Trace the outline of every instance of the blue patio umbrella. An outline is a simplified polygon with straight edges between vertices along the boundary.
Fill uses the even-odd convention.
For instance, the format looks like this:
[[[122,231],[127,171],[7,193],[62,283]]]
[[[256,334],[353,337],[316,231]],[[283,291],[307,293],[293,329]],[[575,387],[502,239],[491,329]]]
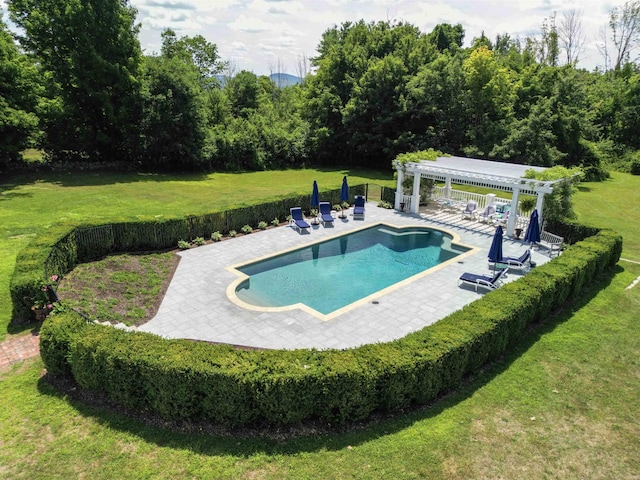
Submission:
[[[312,208],[316,208],[316,210],[319,206],[319,195],[317,182],[314,180],[313,184],[313,188],[311,197],[310,206]]]
[[[349,196],[349,189],[348,185],[347,178],[345,175],[343,178],[340,196],[340,200],[343,202],[348,202],[350,197]]]
[[[540,233],[539,216],[537,210],[538,209],[534,209],[531,215],[524,239],[525,242],[536,243],[540,242]]]
[[[349,189],[348,185],[347,178],[345,175],[343,178],[341,190],[340,197],[341,202],[348,202],[350,197],[349,196]],[[341,211],[341,215],[340,216],[341,218],[345,218],[345,214]]]
[[[501,226],[498,226],[496,229],[489,252],[488,256],[489,262],[494,263],[494,270],[496,263],[502,262],[503,258],[502,251],[502,247],[503,231]]]

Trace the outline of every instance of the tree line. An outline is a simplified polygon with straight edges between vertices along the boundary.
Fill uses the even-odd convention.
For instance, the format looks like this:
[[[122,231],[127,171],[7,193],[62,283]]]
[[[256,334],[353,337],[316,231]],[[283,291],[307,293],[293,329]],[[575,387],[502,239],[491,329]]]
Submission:
[[[626,170],[640,169],[640,69],[632,56],[640,38],[640,1],[631,1],[611,11],[609,25],[610,41],[600,46],[608,68],[589,71],[576,67],[583,43],[579,15],[570,11],[557,26],[555,15],[544,21],[539,39],[519,39],[500,34],[493,41],[482,35],[463,49],[464,31],[462,25],[440,24],[427,34],[407,22],[348,22],[326,29],[318,44],[318,55],[312,59],[313,73],[306,74],[301,85],[279,88],[267,77],[245,71],[229,74],[229,64],[218,55],[217,46],[201,36],[179,37],[170,29],[163,31],[161,52],[146,56],[139,45],[136,12],[126,0],[8,0],[9,16],[21,32],[15,35],[0,21],[0,170],[22,165],[21,152],[30,147],[42,150],[48,162],[116,163],[135,170],[249,170],[321,165],[385,168],[400,153],[431,149],[453,154],[543,166],[580,166],[590,178],[603,178],[607,164]]]

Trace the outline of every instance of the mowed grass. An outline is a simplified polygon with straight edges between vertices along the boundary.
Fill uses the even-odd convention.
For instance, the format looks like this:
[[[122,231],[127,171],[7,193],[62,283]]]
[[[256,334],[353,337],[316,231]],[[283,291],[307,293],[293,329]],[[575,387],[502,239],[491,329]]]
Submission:
[[[439,479],[503,478],[624,479],[637,478],[640,467],[640,428],[636,418],[640,405],[639,383],[640,375],[640,287],[626,289],[640,273],[640,264],[621,261],[618,268],[573,306],[528,334],[518,348],[453,394],[426,408],[343,433],[279,440],[218,437],[180,433],[139,423],[121,415],[68,400],[40,379],[43,363],[38,359],[28,360],[0,374],[0,478],[171,478],[240,478],[273,479],[361,478],[366,479],[428,478]],[[597,189],[611,200],[607,187],[632,192],[640,187],[640,178],[616,174],[612,180],[582,191],[575,202],[580,218],[592,218],[581,209],[592,202],[601,206],[602,201],[581,198]],[[95,186],[55,185],[64,196],[68,187],[78,191],[74,214],[110,215],[93,196]],[[625,237],[636,228],[627,214],[624,222],[605,215],[599,225],[612,227],[625,235],[624,257],[634,257]],[[130,190],[129,207],[136,214],[154,214],[142,195],[137,195]],[[30,227],[17,223],[15,229],[27,237],[1,238],[17,251],[17,245],[28,241]],[[621,194],[621,204],[608,207],[629,212],[630,197]],[[310,176],[301,180],[300,192],[315,178],[327,172],[307,172]],[[191,197],[187,180],[181,195]],[[271,173],[263,173],[262,183],[270,183]],[[108,182],[102,188],[117,190],[117,184]],[[47,211],[38,202],[30,211]],[[10,272],[3,256],[0,267]],[[126,207],[114,214],[127,214]],[[136,212],[136,200],[142,204]]]
[[[640,176],[632,176],[628,174],[613,172],[610,179],[603,182],[592,182],[580,184],[577,192],[573,197],[575,209],[579,222],[600,227],[606,226],[621,233],[624,239],[623,257],[631,260],[640,261]]]

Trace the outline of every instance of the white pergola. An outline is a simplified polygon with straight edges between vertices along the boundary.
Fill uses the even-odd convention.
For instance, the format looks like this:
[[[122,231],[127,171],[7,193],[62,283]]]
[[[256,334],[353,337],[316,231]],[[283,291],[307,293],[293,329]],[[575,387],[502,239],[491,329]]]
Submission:
[[[397,173],[397,187],[395,197],[395,209],[400,210],[400,205],[405,200],[402,186],[405,176],[414,176],[413,190],[410,200],[410,213],[418,213],[420,197],[420,184],[422,177],[445,183],[445,191],[449,192],[451,188],[451,183],[465,184],[501,190],[512,193],[511,212],[518,213],[519,194],[527,194],[537,197],[536,207],[541,220],[543,215],[544,195],[553,192],[553,185],[561,180],[549,181],[541,181],[523,178],[526,170],[543,171],[547,168],[517,164],[452,156],[450,157],[439,157],[434,161],[411,162],[403,164],[396,164]],[[506,235],[512,235],[518,215],[513,214],[509,216],[506,228]]]

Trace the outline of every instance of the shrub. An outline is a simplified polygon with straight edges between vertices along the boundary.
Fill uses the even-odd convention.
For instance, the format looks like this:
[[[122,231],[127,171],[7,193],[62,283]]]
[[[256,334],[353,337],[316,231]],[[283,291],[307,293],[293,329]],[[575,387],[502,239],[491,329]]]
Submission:
[[[236,230],[230,230],[228,234],[229,237],[233,237],[232,238],[237,236],[237,234]]]
[[[271,225],[276,226],[278,226],[280,222],[279,223],[279,219],[280,218],[276,217],[271,221]]]
[[[249,234],[253,232],[253,228],[249,225],[245,225],[241,228],[241,232],[245,234]]]
[[[199,246],[205,245],[206,243],[205,239],[202,237],[196,237],[195,239],[194,237],[193,243],[194,245]]]
[[[267,228],[268,224],[264,221],[260,221],[258,224],[258,229],[259,229],[263,230]]]
[[[218,231],[216,231],[211,234],[211,240],[215,242],[217,242],[221,240],[222,238],[222,234]]]
[[[178,248],[182,250],[185,250],[190,248],[191,244],[188,242],[184,240],[179,240],[178,243]]]

